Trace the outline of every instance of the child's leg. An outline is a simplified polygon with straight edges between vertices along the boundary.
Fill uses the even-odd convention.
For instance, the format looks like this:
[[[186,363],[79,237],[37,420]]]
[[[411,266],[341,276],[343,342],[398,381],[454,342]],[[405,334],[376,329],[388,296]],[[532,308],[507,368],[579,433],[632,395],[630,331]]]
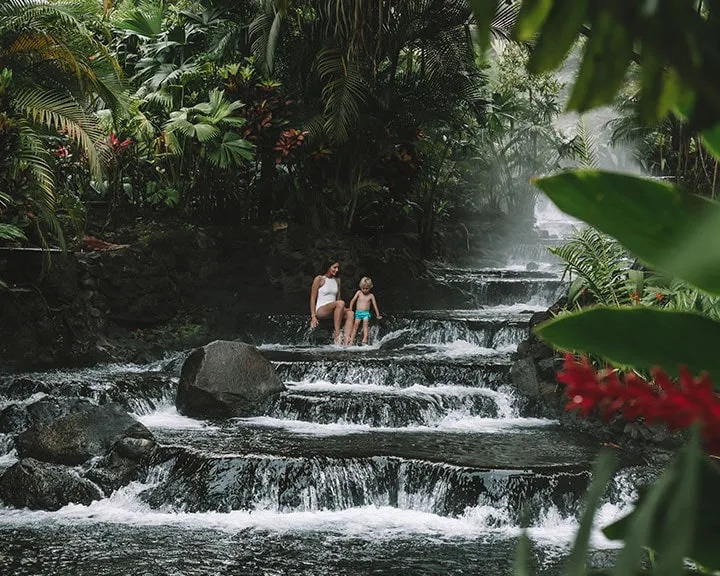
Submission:
[[[369,320],[364,318],[363,323],[363,336],[362,343],[368,344],[368,332]]]

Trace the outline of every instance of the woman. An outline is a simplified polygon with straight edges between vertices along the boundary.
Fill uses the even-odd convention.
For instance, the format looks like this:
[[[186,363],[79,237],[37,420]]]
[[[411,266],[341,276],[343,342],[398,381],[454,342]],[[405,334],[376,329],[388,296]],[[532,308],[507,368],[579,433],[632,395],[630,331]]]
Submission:
[[[315,277],[312,284],[310,298],[311,328],[316,328],[320,320],[333,318],[334,324],[333,338],[335,344],[349,343],[353,322],[351,310],[345,307],[345,303],[341,298],[341,287],[339,275],[340,265],[338,261],[330,261],[325,273]],[[344,340],[341,340],[340,329],[344,318],[345,322],[344,333]]]

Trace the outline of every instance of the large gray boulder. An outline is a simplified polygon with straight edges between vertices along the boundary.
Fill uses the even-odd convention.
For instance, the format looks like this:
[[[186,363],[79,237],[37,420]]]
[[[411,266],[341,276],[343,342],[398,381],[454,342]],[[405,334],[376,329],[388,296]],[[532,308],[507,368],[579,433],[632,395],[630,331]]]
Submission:
[[[176,406],[179,412],[188,416],[216,418],[260,415],[276,395],[286,389],[271,364],[252,346],[244,343],[218,340],[196,349],[189,355],[183,365],[176,397]]]
[[[94,484],[88,480],[80,477],[75,471],[67,467],[38,461],[32,458],[25,458],[12,465],[0,478],[0,500],[14,507],[55,511],[70,503],[90,504],[94,500],[100,500],[103,496],[101,490]]]
[[[49,462],[72,465],[80,464],[95,456],[105,455],[115,443],[126,438],[153,439],[152,433],[144,426],[127,413],[120,405],[112,403],[101,406],[88,404],[78,411],[45,423],[35,424],[17,436],[15,444],[20,457],[30,457]]]

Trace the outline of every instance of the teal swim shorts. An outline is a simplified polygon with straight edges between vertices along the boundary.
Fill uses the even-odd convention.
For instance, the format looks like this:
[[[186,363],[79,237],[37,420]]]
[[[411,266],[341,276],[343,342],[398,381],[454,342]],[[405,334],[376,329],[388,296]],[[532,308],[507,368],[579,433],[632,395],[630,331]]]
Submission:
[[[366,310],[362,311],[355,311],[355,319],[358,320],[369,320],[371,316],[370,311]]]

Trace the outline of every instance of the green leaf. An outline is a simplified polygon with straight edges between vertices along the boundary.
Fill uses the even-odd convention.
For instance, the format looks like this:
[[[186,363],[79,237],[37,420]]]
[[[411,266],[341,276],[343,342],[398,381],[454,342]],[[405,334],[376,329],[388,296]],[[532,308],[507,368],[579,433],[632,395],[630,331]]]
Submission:
[[[27,238],[24,233],[21,229],[11,224],[4,224],[0,223],[0,239],[6,240],[17,241],[27,241]]]
[[[527,69],[533,73],[549,72],[560,65],[575,41],[579,31],[586,18],[588,6],[588,0],[555,0],[544,24],[542,30],[528,62]]]
[[[585,507],[577,534],[565,568],[565,574],[572,576],[584,573],[585,565],[594,516],[600,504],[601,499],[614,472],[615,466],[615,457],[610,451],[603,451],[598,456],[592,474],[592,481],[589,487],[585,502]]]
[[[640,117],[645,123],[652,124],[661,122],[672,109],[683,101],[684,97],[681,82],[674,70],[666,68],[665,63],[660,56],[649,51],[644,51],[642,55],[641,80]]]
[[[515,39],[521,42],[526,42],[532,39],[541,27],[546,19],[553,4],[553,0],[523,0],[518,14],[516,26],[514,32]]]
[[[707,370],[720,385],[720,356],[717,352],[717,344],[720,340],[720,322],[693,313],[668,311],[641,307],[625,308],[596,307],[575,313],[562,315],[535,328],[536,333],[544,340],[561,349],[598,355],[616,364],[643,369],[649,369],[657,366],[671,374],[677,374],[679,365],[686,365],[694,375]]]
[[[514,562],[514,576],[531,576],[528,568],[530,560],[530,541],[526,530],[523,531],[518,541]]]
[[[207,159],[214,165],[222,169],[226,169],[232,166],[239,166],[246,160],[252,160],[254,157],[254,149],[252,144],[235,133],[227,132],[223,137],[220,143],[207,151]]]
[[[497,8],[497,0],[470,0],[470,5],[473,11],[478,33],[478,41],[482,50],[487,50],[490,45],[490,25],[495,15]]]
[[[610,539],[625,540],[625,547],[619,557],[615,569],[616,574],[631,574],[638,565],[644,547],[649,547],[659,553],[657,568],[659,574],[680,574],[684,558],[694,559],[707,569],[718,570],[720,565],[720,472],[716,464],[703,455],[700,448],[699,433],[695,427],[690,441],[673,463],[656,482],[642,490],[634,511],[627,516],[604,528],[603,532]]]
[[[720,123],[712,128],[707,130],[702,133],[702,141],[706,148],[712,153],[716,160],[720,160]]]
[[[649,264],[706,291],[720,294],[720,235],[716,234],[720,226],[720,205],[701,197],[682,193],[671,184],[629,175],[595,171],[573,171],[535,181],[562,211],[581,219],[618,240],[629,250]]]
[[[616,93],[622,86],[632,55],[633,39],[631,33],[614,12],[618,11],[618,4],[609,3],[606,7],[598,10],[594,16],[591,35],[586,44],[583,59],[568,104],[568,109],[583,112],[612,102]]]

